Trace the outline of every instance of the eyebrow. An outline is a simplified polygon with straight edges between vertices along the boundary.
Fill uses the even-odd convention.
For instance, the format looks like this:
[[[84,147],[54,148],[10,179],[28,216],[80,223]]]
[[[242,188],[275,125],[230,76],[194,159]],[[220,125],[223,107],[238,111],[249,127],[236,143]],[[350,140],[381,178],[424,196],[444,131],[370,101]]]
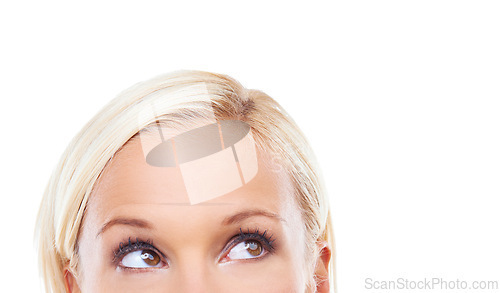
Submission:
[[[110,228],[115,225],[126,225],[135,227],[148,229],[152,229],[153,226],[148,222],[144,220],[140,219],[126,218],[117,218],[109,221],[104,224],[98,233],[97,232],[96,238],[101,234]]]
[[[229,225],[241,222],[242,221],[251,217],[262,216],[270,218],[275,220],[287,222],[277,214],[263,210],[246,210],[227,217],[222,221],[222,225]],[[117,218],[109,221],[104,224],[97,234],[96,238],[107,230],[113,226],[118,225],[126,225],[146,229],[151,229],[154,227],[149,222],[141,219],[129,218]]]
[[[286,221],[277,214],[263,210],[246,210],[227,217],[222,221],[222,225],[229,225],[233,224],[238,223],[248,218],[258,216],[262,216],[270,218],[276,220],[286,222]]]

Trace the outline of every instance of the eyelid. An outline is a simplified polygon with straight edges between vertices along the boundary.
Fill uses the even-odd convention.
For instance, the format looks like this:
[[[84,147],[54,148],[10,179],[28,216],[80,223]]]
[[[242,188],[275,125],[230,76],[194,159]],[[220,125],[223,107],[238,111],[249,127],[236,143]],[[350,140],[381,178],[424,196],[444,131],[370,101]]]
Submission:
[[[221,253],[219,258],[219,262],[224,259],[235,246],[244,241],[249,240],[256,240],[260,242],[263,246],[264,250],[268,253],[273,253],[275,250],[273,243],[277,240],[272,238],[273,235],[268,233],[267,229],[261,234],[258,229],[251,233],[249,229],[245,233],[240,227],[240,232],[229,240],[227,245],[226,245]],[[264,256],[260,256],[255,258],[256,259],[263,257]]]
[[[121,262],[126,255],[135,251],[148,249],[156,253],[161,257],[160,261],[168,265],[167,259],[165,255],[153,245],[152,241],[148,240],[149,241],[142,241],[137,238],[133,243],[130,236],[127,241],[124,245],[124,242],[120,242],[119,246],[114,252],[113,263],[116,267],[120,266]],[[148,269],[152,268],[136,268],[121,266],[124,269],[143,270]]]

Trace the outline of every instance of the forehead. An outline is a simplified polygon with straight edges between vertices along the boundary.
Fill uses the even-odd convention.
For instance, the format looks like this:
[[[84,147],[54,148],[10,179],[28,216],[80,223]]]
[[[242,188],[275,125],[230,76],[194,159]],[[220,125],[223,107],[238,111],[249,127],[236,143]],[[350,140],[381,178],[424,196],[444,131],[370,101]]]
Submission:
[[[288,174],[281,168],[275,168],[269,163],[274,161],[271,155],[261,150],[255,151],[257,169],[255,175],[239,187],[226,193],[193,203],[186,184],[186,176],[190,176],[189,182],[195,183],[202,180],[197,172],[183,173],[182,166],[157,167],[149,164],[146,159],[143,147],[145,141],[156,139],[151,135],[145,134],[139,139],[133,138],[116,154],[106,167],[97,182],[90,200],[90,205],[94,207],[100,218],[109,217],[114,213],[124,213],[136,211],[156,211],[173,215],[179,219],[192,217],[192,211],[197,214],[204,213],[206,217],[217,216],[244,209],[258,209],[282,215],[289,214],[288,210],[295,205],[293,197],[294,193]],[[213,177],[215,181],[213,185],[217,186],[227,184],[233,175],[227,173],[226,163],[222,161],[215,165],[199,166],[209,170],[200,170],[202,174],[211,173],[222,173]]]

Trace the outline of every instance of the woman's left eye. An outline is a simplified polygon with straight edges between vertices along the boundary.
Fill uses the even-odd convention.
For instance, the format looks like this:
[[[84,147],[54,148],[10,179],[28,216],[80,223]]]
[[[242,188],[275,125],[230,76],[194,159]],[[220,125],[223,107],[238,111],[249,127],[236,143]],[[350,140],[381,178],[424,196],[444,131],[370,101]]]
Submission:
[[[251,233],[249,229],[246,233],[240,228],[240,233],[232,238],[231,240],[224,250],[224,256],[219,260],[223,263],[235,260],[258,259],[265,257],[267,255],[275,252],[274,241],[275,241],[270,234],[266,230],[262,233],[257,229]]]
[[[152,250],[146,249],[142,250],[138,250],[127,253],[122,259],[120,265],[126,268],[152,268],[163,267],[164,265],[160,257],[157,253]]]
[[[230,260],[249,259],[261,257],[266,251],[261,243],[255,240],[248,240],[241,242],[236,245],[232,248],[230,250],[226,257]]]

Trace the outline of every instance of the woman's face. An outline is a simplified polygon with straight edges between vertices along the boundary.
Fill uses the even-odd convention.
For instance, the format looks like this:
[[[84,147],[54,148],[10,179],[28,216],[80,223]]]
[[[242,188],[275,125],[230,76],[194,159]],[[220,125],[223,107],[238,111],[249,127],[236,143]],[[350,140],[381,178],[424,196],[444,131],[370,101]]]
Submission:
[[[179,168],[168,168],[154,167],[146,163],[139,140],[131,140],[113,159],[103,172],[88,203],[78,244],[79,266],[77,280],[69,274],[68,285],[75,292],[154,292],[306,292],[306,263],[305,265],[304,225],[293,195],[293,189],[287,175],[268,166],[269,155],[258,153],[258,173],[251,181],[240,188],[224,195],[195,205],[190,204]]]

